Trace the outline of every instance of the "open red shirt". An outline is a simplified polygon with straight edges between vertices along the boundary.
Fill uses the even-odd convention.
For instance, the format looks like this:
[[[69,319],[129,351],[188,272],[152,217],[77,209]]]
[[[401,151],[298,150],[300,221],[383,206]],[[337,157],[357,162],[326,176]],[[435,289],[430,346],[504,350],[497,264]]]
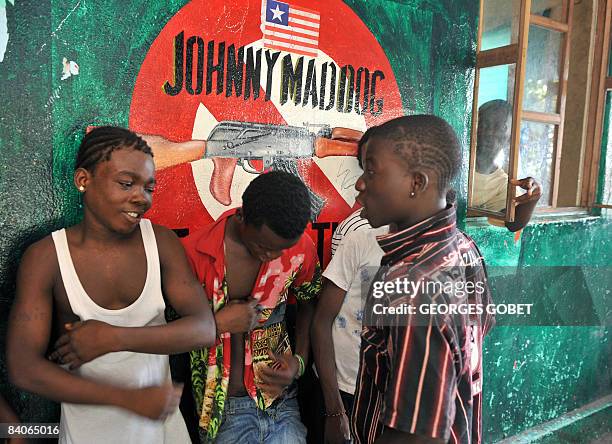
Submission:
[[[281,257],[261,265],[251,296],[264,308],[259,325],[245,339],[244,384],[250,396],[256,401],[259,408],[265,409],[275,400],[255,385],[254,376],[262,366],[267,366],[270,361],[267,351],[271,350],[277,354],[292,353],[284,320],[286,306],[290,292],[299,302],[315,298],[321,287],[321,272],[314,243],[307,235],[303,235],[296,245],[283,251]],[[216,436],[220,423],[226,397],[230,371],[230,333],[222,333],[215,346],[191,352],[192,381],[194,396],[200,418],[200,427],[207,429],[209,439]],[[189,261],[198,279],[202,284],[215,313],[227,303],[227,285],[225,279],[224,237],[227,219],[236,213],[236,208],[221,214],[218,220],[182,239]]]

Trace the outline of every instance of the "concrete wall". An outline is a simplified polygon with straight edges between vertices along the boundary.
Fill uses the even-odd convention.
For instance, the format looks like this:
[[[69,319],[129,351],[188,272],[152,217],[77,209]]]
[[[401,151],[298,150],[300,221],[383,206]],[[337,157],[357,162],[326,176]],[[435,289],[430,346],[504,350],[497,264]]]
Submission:
[[[465,147],[465,163],[457,182],[460,223],[478,242],[489,264],[507,267],[494,270],[495,299],[500,302],[536,302],[538,326],[519,326],[504,318],[485,343],[485,442],[494,442],[610,393],[610,354],[609,329],[599,326],[609,310],[609,281],[594,267],[609,267],[612,263],[612,223],[603,217],[529,226],[518,241],[506,231],[466,220],[467,166],[478,10],[478,0],[353,0],[345,2],[309,2],[321,12],[320,47],[336,51],[335,60],[346,60],[355,50],[337,43],[354,37],[353,47],[391,69],[385,73],[388,87],[387,106],[383,115],[365,118],[366,124],[393,117],[395,113],[436,113],[452,123]],[[79,0],[0,2],[0,14],[5,13],[9,40],[0,67],[0,246],[0,337],[4,339],[7,314],[14,295],[15,271],[24,248],[52,230],[79,220],[78,196],[71,186],[72,161],[86,124],[116,124],[150,131],[147,110],[160,108],[158,103],[142,104],[134,110],[135,99],[146,97],[142,74],[156,45],[172,43],[163,37],[167,26],[198,26],[205,42],[211,34],[226,32],[240,36],[240,30],[259,26],[259,2],[192,2],[192,20],[208,20],[207,27],[191,23],[180,11],[186,2],[174,0],[164,2]],[[182,189],[193,187],[192,166],[184,165],[161,173],[151,218],[177,229],[188,229],[202,223],[197,214],[211,215],[207,206]],[[310,187],[327,199],[318,222],[323,224],[308,231],[326,250],[331,226],[350,211],[350,201],[340,199],[312,164],[299,167]],[[16,390],[7,383],[5,366],[0,364],[0,388],[25,421],[52,421],[58,414],[54,404]],[[193,114],[188,125],[156,123],[159,132],[179,140],[193,137]],[[173,80],[171,55],[166,61],[162,77]],[[212,95],[200,97],[207,107],[213,109]],[[169,111],[179,115],[187,98]],[[231,8],[244,4],[244,19]],[[79,66],[78,74],[70,70],[70,60]],[[148,86],[153,89],[163,88],[161,83]]]

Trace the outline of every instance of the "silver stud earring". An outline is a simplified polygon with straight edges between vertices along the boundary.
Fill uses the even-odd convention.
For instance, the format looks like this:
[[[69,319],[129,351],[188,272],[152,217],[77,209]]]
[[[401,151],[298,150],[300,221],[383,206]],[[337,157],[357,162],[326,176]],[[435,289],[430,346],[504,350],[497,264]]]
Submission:
[[[80,192],[84,192],[85,191],[85,187],[82,185],[78,187],[78,189]]]
[[[410,197],[413,198],[414,198],[416,194],[415,193],[413,190],[410,194]]]

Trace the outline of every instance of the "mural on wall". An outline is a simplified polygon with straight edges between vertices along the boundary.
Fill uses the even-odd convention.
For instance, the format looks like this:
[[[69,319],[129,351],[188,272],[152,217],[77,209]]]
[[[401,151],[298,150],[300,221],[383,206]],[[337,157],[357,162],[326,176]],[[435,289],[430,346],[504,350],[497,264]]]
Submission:
[[[320,2],[306,1],[243,0],[234,2],[194,0],[182,8],[164,27],[149,49],[136,80],[130,110],[129,127],[139,133],[160,135],[174,142],[205,140],[205,150],[187,163],[183,157],[163,162],[166,167],[157,171],[158,187],[149,217],[159,223],[184,232],[195,229],[215,219],[228,209],[240,205],[242,193],[251,180],[267,169],[281,169],[299,176],[311,190],[313,223],[308,233],[317,241],[321,258],[336,223],[348,215],[355,204],[354,184],[361,173],[356,157],[357,142],[365,128],[403,114],[399,90],[387,57],[373,35],[355,13],[340,0]]]

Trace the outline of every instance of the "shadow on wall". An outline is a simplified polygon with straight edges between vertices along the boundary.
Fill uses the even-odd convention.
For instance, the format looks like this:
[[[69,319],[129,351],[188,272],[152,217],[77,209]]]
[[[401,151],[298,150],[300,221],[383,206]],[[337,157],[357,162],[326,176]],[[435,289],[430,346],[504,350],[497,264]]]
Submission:
[[[17,271],[21,257],[28,246],[43,238],[52,231],[63,226],[59,218],[47,222],[46,225],[33,227],[14,238],[6,239],[3,243],[3,261],[4,268],[0,274],[3,279],[0,285],[0,335],[2,339],[0,347],[0,393],[9,403],[22,422],[58,422],[60,414],[59,404],[33,394],[19,390],[9,383],[6,365],[6,341],[8,322],[11,307],[15,293]]]

